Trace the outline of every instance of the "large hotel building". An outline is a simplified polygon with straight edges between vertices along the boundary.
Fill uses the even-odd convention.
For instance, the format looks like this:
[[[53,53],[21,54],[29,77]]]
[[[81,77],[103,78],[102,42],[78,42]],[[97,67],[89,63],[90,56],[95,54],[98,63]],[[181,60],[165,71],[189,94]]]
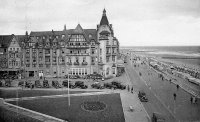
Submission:
[[[23,71],[26,77],[37,77],[41,76],[48,77],[59,77],[67,75],[65,74],[80,75],[84,75],[96,73],[103,75],[105,77],[115,76],[118,72],[118,65],[117,61],[119,54],[119,43],[117,39],[114,35],[114,32],[112,26],[109,22],[106,15],[106,11],[104,8],[100,24],[98,24],[96,29],[83,29],[79,23],[75,29],[67,29],[65,25],[63,30],[59,31],[32,31],[29,35],[27,31],[25,35],[0,35],[0,73],[7,72],[11,74],[15,74],[16,72]]]

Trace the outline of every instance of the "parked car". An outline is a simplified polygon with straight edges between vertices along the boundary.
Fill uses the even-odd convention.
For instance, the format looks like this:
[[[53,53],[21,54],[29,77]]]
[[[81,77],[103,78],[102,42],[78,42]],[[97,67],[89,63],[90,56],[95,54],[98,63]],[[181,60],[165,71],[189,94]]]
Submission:
[[[84,89],[88,88],[88,86],[83,84],[85,83],[82,81],[76,81],[75,83],[75,87],[82,88],[80,89]]]
[[[19,83],[18,81],[18,86],[21,87],[22,87],[26,84],[25,83],[24,81],[20,81]]]
[[[5,82],[5,86],[7,87],[11,87],[11,84],[12,80],[8,79],[6,79]]]
[[[45,88],[49,88],[50,87],[48,81],[49,80],[44,80],[43,83],[43,87]]]
[[[4,86],[3,85],[2,81],[0,79],[0,87]]]
[[[61,88],[61,86],[58,81],[52,81],[52,86],[56,88]]]
[[[62,83],[62,84],[64,87],[68,87],[68,80],[64,80]],[[69,82],[69,88],[73,88],[71,89],[75,88],[75,85],[72,84],[70,80]]]
[[[153,112],[152,121],[153,122],[165,122],[165,116],[159,113]]]
[[[111,84],[112,83],[104,83],[104,87],[106,88],[113,89],[111,88],[116,89],[116,86]]]
[[[94,88],[99,89],[103,89],[105,87],[103,86],[98,82],[96,82],[92,84],[91,87]]]
[[[35,83],[35,87],[38,88],[42,88],[42,86],[39,80],[36,80]]]
[[[148,100],[146,96],[146,93],[142,91],[139,91],[138,95],[138,99],[139,98],[141,102],[148,102]]]
[[[28,88],[32,88],[33,83],[32,85],[31,81],[26,81],[25,83],[25,87]]]
[[[122,83],[120,83],[116,81],[112,81],[111,84],[116,86],[117,89],[121,89],[122,90],[126,89],[126,86],[121,84]]]

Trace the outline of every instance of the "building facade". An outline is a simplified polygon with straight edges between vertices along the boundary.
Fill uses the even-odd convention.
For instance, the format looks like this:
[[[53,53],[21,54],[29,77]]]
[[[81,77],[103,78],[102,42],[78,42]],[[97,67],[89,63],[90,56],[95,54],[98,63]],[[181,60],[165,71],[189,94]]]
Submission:
[[[68,74],[75,75],[80,75],[82,76],[96,73],[101,74],[105,77],[116,76],[117,72],[117,57],[119,53],[119,43],[117,39],[114,35],[113,29],[111,24],[109,24],[106,14],[106,10],[104,8],[102,18],[99,25],[97,25],[97,29],[83,29],[79,23],[75,29],[66,29],[66,24],[63,30],[59,31],[47,31],[31,32],[28,36],[28,33],[22,37],[18,38],[14,36],[10,41],[9,45],[7,46],[8,54],[7,53],[8,58],[7,60],[8,68],[16,69],[21,68],[25,72],[25,76],[30,77],[60,77],[64,76]]]

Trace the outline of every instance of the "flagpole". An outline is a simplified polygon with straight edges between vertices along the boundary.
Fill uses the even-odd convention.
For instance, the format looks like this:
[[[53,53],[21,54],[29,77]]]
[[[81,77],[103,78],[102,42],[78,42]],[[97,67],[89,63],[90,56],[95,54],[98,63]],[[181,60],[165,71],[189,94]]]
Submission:
[[[70,100],[69,87],[69,69],[68,71],[68,104],[70,107]]]

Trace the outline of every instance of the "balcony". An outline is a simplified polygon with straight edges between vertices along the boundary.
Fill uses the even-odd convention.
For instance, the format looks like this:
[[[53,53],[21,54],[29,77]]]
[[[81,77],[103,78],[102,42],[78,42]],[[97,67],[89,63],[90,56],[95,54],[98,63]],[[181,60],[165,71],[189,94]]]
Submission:
[[[88,65],[88,63],[86,62],[82,62],[82,65]]]
[[[45,64],[51,64],[51,62],[49,62],[45,61]]]
[[[74,65],[79,65],[79,62],[74,62]]]
[[[100,35],[99,40],[108,40],[108,37],[106,36],[101,36]]]
[[[53,65],[56,65],[58,63],[56,62],[52,62]]]
[[[75,48],[78,49],[76,48],[81,49],[86,49],[90,47],[87,45],[67,45],[68,46],[65,48],[69,49],[73,49]]]
[[[59,62],[60,65],[64,65],[65,64],[64,60],[63,62]]]
[[[100,65],[104,65],[105,64],[101,61],[97,63]]]
[[[72,65],[72,62],[67,62],[67,65]]]
[[[106,43],[106,47],[109,48],[112,46],[108,44],[107,45]]]
[[[106,56],[110,56],[112,54],[110,52],[106,52]]]
[[[92,43],[91,48],[95,48],[95,45],[93,44]]]
[[[66,53],[67,56],[89,56],[89,53]]]

